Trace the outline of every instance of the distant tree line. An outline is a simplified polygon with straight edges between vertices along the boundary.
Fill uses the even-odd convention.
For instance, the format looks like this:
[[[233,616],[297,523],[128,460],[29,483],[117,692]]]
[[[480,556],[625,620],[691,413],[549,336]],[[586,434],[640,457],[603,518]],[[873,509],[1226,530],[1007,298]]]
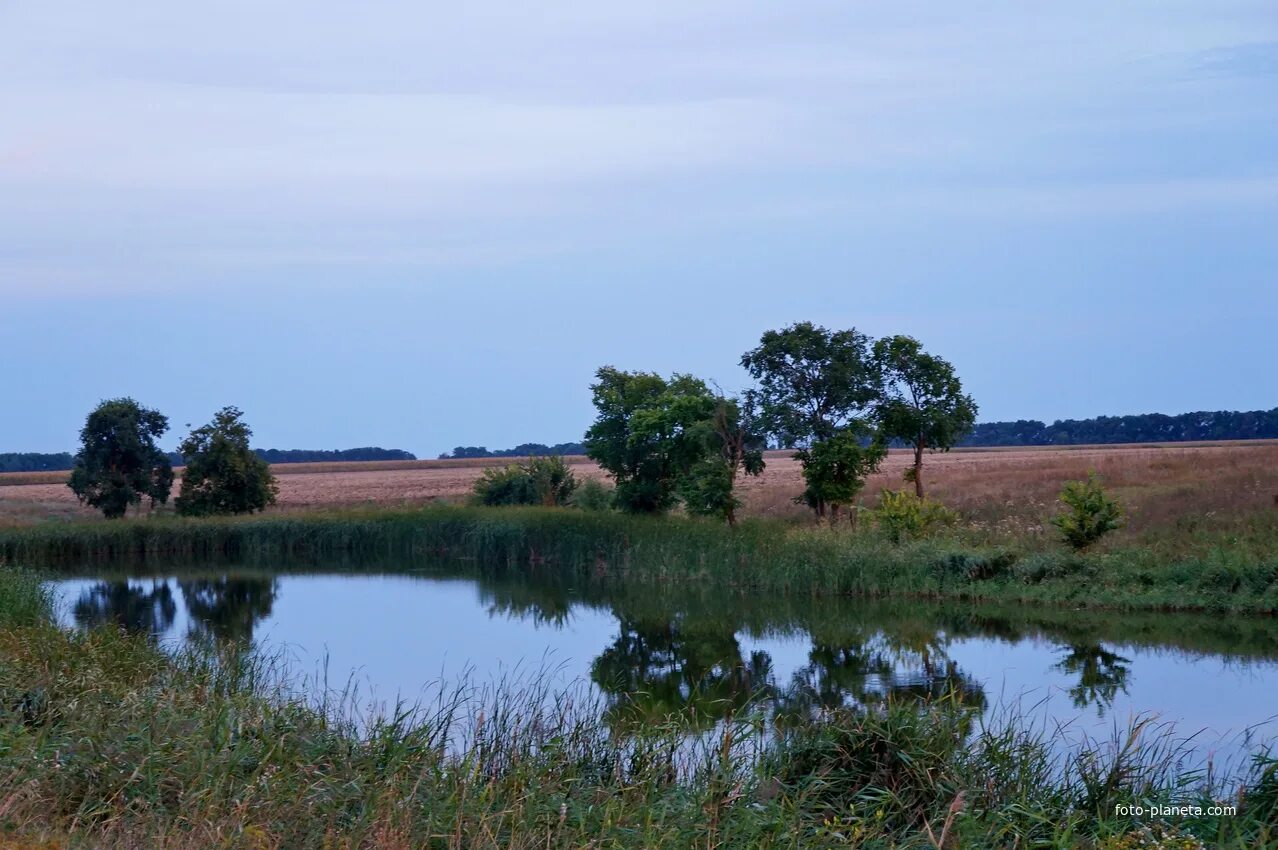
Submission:
[[[344,450],[304,450],[254,449],[253,453],[270,464],[358,461],[417,460],[415,455],[404,450],[373,447],[364,447]],[[69,453],[28,453],[0,453],[0,472],[64,471],[74,469],[75,457]],[[179,452],[168,452],[167,457],[170,464],[176,466],[183,465],[183,455]]]
[[[439,454],[440,459],[519,457],[538,457],[576,455],[585,455],[586,449],[582,442],[567,442],[551,445],[536,443],[524,443],[510,449],[490,450],[482,446],[457,446],[450,452]]]
[[[303,450],[255,449],[254,452],[262,459],[272,464],[361,461],[410,461],[418,459],[414,454],[400,449],[386,449],[378,447],[361,447],[342,450]]]
[[[0,472],[17,472],[58,471],[71,469],[74,463],[73,455],[65,452],[59,453],[45,453],[27,452],[25,453],[0,453]]]
[[[1028,446],[1262,439],[1278,439],[1278,408],[1266,411],[1206,411],[1172,415],[1154,413],[1122,416],[1105,416],[1089,419],[1058,420],[1049,425],[1037,420],[978,423],[956,446]]]

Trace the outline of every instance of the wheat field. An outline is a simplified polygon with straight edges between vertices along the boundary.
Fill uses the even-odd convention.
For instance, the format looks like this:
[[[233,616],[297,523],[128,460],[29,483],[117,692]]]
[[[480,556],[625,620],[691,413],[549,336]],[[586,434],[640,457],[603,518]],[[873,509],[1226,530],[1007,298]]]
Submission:
[[[1278,441],[1241,441],[1232,443],[1136,445],[1053,448],[966,449],[926,456],[924,478],[929,495],[960,511],[968,521],[1019,532],[1039,526],[1055,509],[1055,499],[1062,482],[1097,472],[1128,509],[1130,530],[1137,532],[1175,523],[1182,517],[1228,517],[1278,509]],[[276,465],[280,491],[276,512],[357,505],[405,505],[464,500],[484,468],[511,463],[511,458]],[[17,525],[44,520],[94,516],[79,505],[65,483],[66,473],[0,473],[0,524]],[[792,500],[802,489],[801,469],[787,452],[768,452],[766,470],[759,478],[746,478],[740,487],[744,516],[800,517],[807,513]],[[881,488],[905,486],[901,476],[911,461],[908,451],[892,451],[880,472],[868,480],[863,501],[869,506]],[[606,478],[603,472],[583,456],[568,459],[579,478]]]

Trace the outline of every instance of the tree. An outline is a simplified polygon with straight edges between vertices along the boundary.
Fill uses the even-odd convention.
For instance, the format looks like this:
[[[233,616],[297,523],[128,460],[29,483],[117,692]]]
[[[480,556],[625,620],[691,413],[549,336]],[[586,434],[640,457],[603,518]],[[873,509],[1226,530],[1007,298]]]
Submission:
[[[864,426],[847,428],[826,439],[798,451],[795,456],[802,464],[806,490],[794,501],[810,506],[820,518],[825,518],[828,512],[831,520],[836,522],[841,506],[851,504],[863,488],[866,478],[878,469],[887,453],[882,441],[867,442]]]
[[[854,329],[834,332],[808,322],[801,322],[778,331],[770,330],[762,335],[759,345],[742,356],[740,363],[759,384],[758,394],[764,427],[785,447],[806,446],[832,437],[866,412],[877,398],[880,384],[874,359],[870,355],[870,338]]]
[[[706,443],[706,453],[690,470],[681,487],[681,494],[686,508],[692,515],[713,516],[724,519],[731,527],[736,521],[735,512],[741,502],[735,495],[735,483],[740,473],[757,477],[764,469],[763,451],[766,441],[760,429],[756,398],[753,393],[747,393],[741,400],[719,396],[710,418],[698,426]]]
[[[1100,480],[1094,472],[1090,472],[1086,481],[1066,481],[1059,498],[1067,510],[1051,518],[1052,524],[1060,531],[1065,541],[1076,550],[1082,550],[1112,531],[1123,526],[1123,515],[1121,505],[1105,493]]]
[[[130,397],[104,401],[89,414],[80,433],[82,447],[75,457],[75,463],[68,484],[82,504],[101,510],[107,518],[122,518],[130,505],[139,506],[144,496],[149,498],[151,506],[167,501],[174,478],[172,467],[165,453],[154,442],[168,430],[168,418],[157,411],[142,407]]]
[[[596,371],[597,382],[592,385],[593,401],[599,414],[584,438],[587,455],[612,475],[616,485],[615,502],[620,509],[637,513],[658,513],[669,509],[679,500],[678,485],[685,481],[693,466],[707,454],[703,430],[697,426],[711,418],[718,400],[702,381],[689,375],[674,374],[669,381],[654,373],[628,372],[605,366]]]
[[[211,423],[193,430],[180,447],[185,466],[176,506],[178,513],[187,516],[252,513],[275,503],[278,489],[268,463],[253,452],[249,444],[252,432],[248,425],[241,421],[242,412],[234,407],[225,407],[216,413]]]
[[[898,335],[878,340],[872,348],[877,370],[883,381],[882,395],[875,412],[880,428],[885,438],[902,440],[913,449],[914,463],[907,479],[913,478],[916,496],[924,498],[923,459],[925,451],[947,451],[973,428],[978,407],[971,396],[963,393],[961,384],[950,362],[924,352],[919,342],[911,337]]]

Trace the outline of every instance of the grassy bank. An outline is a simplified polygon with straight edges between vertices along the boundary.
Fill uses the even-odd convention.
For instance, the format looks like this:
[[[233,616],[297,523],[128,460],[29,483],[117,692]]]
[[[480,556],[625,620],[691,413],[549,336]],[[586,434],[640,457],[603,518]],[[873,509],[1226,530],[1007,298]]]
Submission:
[[[278,564],[289,559],[318,560],[379,557],[463,559],[483,571],[520,570],[665,583],[716,582],[722,586],[791,594],[897,595],[978,601],[1035,602],[1104,607],[1273,613],[1278,611],[1278,516],[1260,515],[1225,532],[1189,531],[1166,544],[1156,538],[1110,545],[1079,554],[1046,543],[963,532],[897,544],[873,532],[804,527],[778,522],[754,521],[732,530],[713,523],[677,518],[652,518],[562,510],[436,507],[423,509],[387,509],[208,520],[159,519],[122,522],[48,523],[28,528],[0,530],[0,557],[9,563],[55,568],[61,565],[141,566],[148,563],[231,558],[240,563]]]
[[[341,705],[321,709],[276,687],[262,658],[190,653],[171,658],[145,639],[109,629],[73,634],[50,625],[47,597],[34,575],[10,568],[0,572],[0,843],[7,847],[184,848],[598,848],[983,847],[1135,848],[1145,826],[1179,836],[1155,847],[1277,847],[1278,779],[1274,762],[1258,759],[1244,785],[1226,788],[1177,767],[1178,745],[1166,730],[1137,725],[1113,745],[1060,757],[1044,737],[1013,718],[995,728],[982,728],[956,704],[893,707],[869,713],[836,712],[779,726],[743,714],[692,748],[674,724],[650,726],[638,739],[614,736],[589,706],[545,697],[534,685],[520,693],[489,694],[479,706],[462,696],[415,712],[397,712],[358,731]],[[1159,819],[1115,814],[1118,803],[1212,806],[1222,799],[1239,812]]]

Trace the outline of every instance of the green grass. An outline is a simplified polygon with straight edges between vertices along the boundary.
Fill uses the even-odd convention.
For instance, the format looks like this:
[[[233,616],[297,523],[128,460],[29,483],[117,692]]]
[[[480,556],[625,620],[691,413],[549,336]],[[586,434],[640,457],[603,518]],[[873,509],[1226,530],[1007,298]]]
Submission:
[[[516,571],[675,584],[712,582],[721,586],[797,595],[905,595],[924,598],[1047,603],[1110,608],[1278,613],[1278,516],[1253,518],[1226,531],[1189,530],[1167,546],[1154,539],[1104,545],[1080,554],[1040,540],[1000,539],[960,532],[897,544],[876,533],[759,521],[744,523],[735,530],[710,522],[677,517],[653,518],[557,509],[433,507],[225,519],[58,523],[0,531],[0,559],[40,566],[126,565],[231,559],[244,564],[390,557],[404,560],[442,558],[471,564],[481,572]]]

